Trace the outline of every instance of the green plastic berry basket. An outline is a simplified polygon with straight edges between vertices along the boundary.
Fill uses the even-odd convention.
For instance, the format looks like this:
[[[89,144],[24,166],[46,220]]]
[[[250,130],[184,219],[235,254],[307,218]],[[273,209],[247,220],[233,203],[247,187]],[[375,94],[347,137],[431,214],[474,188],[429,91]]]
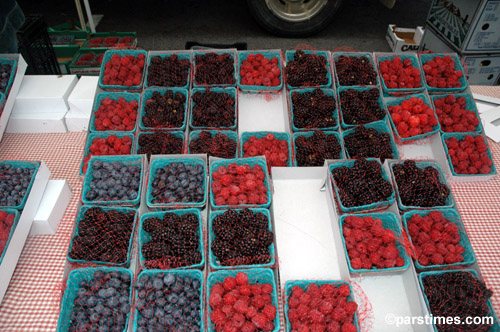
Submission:
[[[450,192],[449,196],[447,198],[445,205],[439,206],[424,207],[416,206],[410,206],[404,205],[402,201],[399,192],[399,188],[395,176],[394,170],[394,166],[398,164],[403,164],[403,161],[401,162],[390,163],[390,169],[393,181],[393,186],[397,194],[397,198],[398,206],[401,211],[414,210],[427,210],[439,208],[454,208],[455,203],[451,189],[448,183],[447,183],[445,174],[440,166],[436,162],[420,161],[416,161],[417,167],[422,170],[429,166],[431,166],[437,170],[439,174],[439,180],[441,184],[446,184]]]
[[[347,299],[348,301],[355,302],[351,284],[349,281],[335,280],[293,280],[285,282],[284,291],[285,302],[284,309],[286,324],[286,331],[291,332],[292,330],[290,321],[288,315],[290,309],[289,306],[289,299],[291,295],[292,289],[296,286],[300,287],[305,291],[310,284],[314,284],[320,287],[329,284],[334,286],[338,288],[343,285],[348,285],[351,292]],[[358,332],[360,331],[358,319],[357,310],[354,315],[354,319],[352,324],[356,326]]]
[[[242,269],[222,270],[209,273],[207,279],[207,292],[206,296],[207,310],[207,317],[208,315],[207,324],[208,332],[214,332],[216,331],[214,323],[209,319],[212,312],[212,307],[208,304],[212,288],[215,284],[223,282],[226,277],[235,277],[239,272],[243,272],[247,274],[250,286],[252,284],[271,284],[273,288],[271,295],[272,299],[272,305],[276,307],[276,316],[274,320],[275,329],[271,332],[276,332],[280,330],[279,310],[278,303],[278,298],[275,277],[273,270],[266,268],[256,268],[254,269]]]
[[[297,132],[293,134],[293,143],[295,151],[294,156],[294,165],[298,167],[302,166],[297,162],[297,146],[296,141],[298,137],[302,136],[309,137],[313,136],[314,132],[315,131],[305,131],[303,132]],[[345,155],[345,151],[343,142],[339,133],[335,131],[326,131],[323,133],[327,136],[334,135],[336,138],[341,148],[340,154],[338,159],[346,159]]]
[[[25,161],[13,161],[3,160],[5,161],[0,161],[0,165],[9,165],[9,167],[20,167],[26,169],[33,170],[33,175],[32,175],[28,186],[26,190],[23,198],[20,204],[16,206],[0,206],[0,208],[7,208],[19,210],[23,210],[36,177],[40,164],[39,162]],[[0,178],[4,178],[4,174],[0,174]]]
[[[254,207],[259,208],[268,208],[271,203],[271,190],[270,179],[269,174],[267,170],[267,165],[264,157],[253,157],[249,158],[244,158],[226,159],[216,160],[210,163],[210,176],[211,182],[213,179],[213,173],[217,171],[221,166],[227,167],[232,164],[241,165],[248,165],[253,168],[257,165],[261,166],[263,170],[265,176],[264,181],[264,185],[267,190],[266,194],[268,198],[267,202],[264,204],[239,204],[234,206],[226,205],[215,205],[215,198],[211,189],[210,191],[210,204],[212,209],[244,208],[250,208]]]
[[[219,260],[215,255],[211,247],[213,241],[215,240],[216,236],[213,230],[213,221],[216,217],[222,215],[229,210],[217,210],[215,211],[211,211],[208,224],[209,232],[209,241],[208,245],[209,249],[209,260],[210,268],[214,270],[234,269],[255,268],[273,268],[276,262],[275,259],[275,250],[274,241],[269,247],[270,262],[263,264],[241,265],[222,265]],[[268,209],[260,208],[251,208],[250,210],[255,214],[260,213],[264,214],[268,220],[268,227],[269,231],[273,231],[272,227],[271,216]],[[231,209],[235,211],[239,213],[243,209]]]
[[[340,194],[332,174],[332,171],[337,168],[342,167],[352,168],[357,160],[345,160],[330,164],[329,168],[329,172],[336,196],[336,200],[342,213],[347,213],[358,212],[362,211],[365,212],[374,211],[388,207],[395,202],[395,192],[393,187],[392,194],[385,200],[369,204],[359,206],[347,207],[341,202]],[[377,162],[380,166],[382,174],[383,179],[387,180],[391,184],[390,179],[383,166],[379,160],[374,158],[364,158],[368,161],[373,161]]]
[[[194,74],[192,79],[194,88],[207,87],[237,87],[237,78],[236,80],[237,72],[237,59],[238,55],[235,50],[197,50],[193,52],[193,60]],[[198,83],[196,80],[196,71],[197,69],[196,56],[204,55],[207,54],[214,54],[219,55],[228,54],[232,57],[233,61],[233,65],[234,69],[232,77],[234,78],[234,83],[230,84],[208,84]]]
[[[186,80],[186,84],[182,86],[175,86],[178,88],[189,89],[191,81],[192,66],[193,58],[191,52],[167,52],[160,54],[149,54],[147,65],[148,64],[146,73],[145,78],[145,88],[158,87],[163,87],[159,86],[150,84],[148,80],[150,67],[151,63],[151,59],[154,57],[159,57],[162,59],[166,58],[170,58],[172,55],[176,55],[180,60],[188,60],[190,65],[187,76]],[[174,86],[169,86],[168,88],[174,88]]]
[[[481,134],[477,133],[442,133],[441,138],[442,142],[447,159],[450,170],[453,176],[462,177],[470,177],[471,179],[476,178],[488,176],[497,176],[497,171],[494,163],[492,154],[487,141]],[[447,140],[453,137],[457,139],[459,142],[465,139],[466,136],[479,137],[477,136],[483,137],[484,142],[487,147],[486,153],[487,151],[488,156],[492,163],[490,170],[490,173],[482,174],[461,174],[456,172],[452,163],[448,148],[446,141]]]
[[[449,264],[435,265],[426,265],[428,266],[421,265],[418,259],[414,259],[415,266],[419,271],[432,270],[441,270],[445,269],[470,266],[476,262],[476,258],[460,216],[455,209],[435,209],[433,210],[415,210],[404,213],[402,217],[403,225],[408,235],[408,239],[413,243],[413,240],[408,229],[408,223],[414,215],[419,215],[422,217],[426,216],[432,211],[438,211],[442,213],[443,217],[458,227],[460,237],[460,241],[458,244],[464,247],[465,251],[463,254],[464,260],[461,262]]]
[[[365,86],[380,86],[380,82],[379,80],[377,68],[375,62],[371,53],[369,52],[333,52],[332,55],[333,67],[335,72],[335,76],[336,86],[339,88],[343,86],[340,83],[338,76],[338,72],[336,68],[336,63],[338,59],[342,56],[357,58],[366,58],[371,65],[376,75],[374,84],[368,85],[353,85],[350,87],[356,86],[360,87]]]
[[[273,134],[274,138],[280,141],[286,141],[288,146],[288,158],[286,164],[287,167],[291,167],[293,162],[292,153],[293,148],[291,142],[290,134],[286,132],[275,132],[261,131],[259,132],[244,132],[241,134],[240,155],[241,159],[245,157],[243,147],[246,142],[252,137],[257,137],[255,138],[260,139],[264,138],[268,134]],[[268,167],[269,171],[270,171],[271,167]]]
[[[14,219],[13,223],[9,232],[9,237],[8,235],[7,241],[4,248],[0,253],[0,265],[2,262],[5,254],[8,248],[11,239],[14,233],[18,223],[20,216],[19,212],[18,211],[14,209],[2,208],[0,211],[3,211],[10,215],[14,213]]]
[[[2,111],[3,113],[3,110],[5,102],[6,99],[4,94],[0,92],[0,115]]]
[[[481,279],[476,271],[472,269],[456,269],[458,270],[435,271],[431,271],[421,272],[418,276],[419,281],[419,285],[422,291],[424,300],[426,304],[427,310],[428,308],[430,314],[432,315],[429,302],[424,285],[424,278],[429,277],[451,273],[463,272],[467,272],[471,274],[476,278],[480,280]],[[492,326],[486,331],[490,332],[496,332],[500,331],[500,325],[498,317],[494,309],[490,299],[487,302],[489,310],[489,317],[492,317],[494,322]],[[432,324],[433,329],[435,332],[439,332],[435,324]]]
[[[2,65],[6,64],[11,65],[11,70],[8,82],[5,88],[5,98],[6,100],[8,96],[14,80],[17,70],[17,68],[18,62],[14,59],[0,57],[0,64]]]
[[[78,213],[76,221],[73,235],[71,239],[67,255],[67,259],[70,263],[75,264],[91,264],[111,266],[124,267],[129,268],[131,261],[132,249],[132,245],[133,239],[135,232],[135,228],[137,217],[137,210],[130,208],[118,207],[94,206],[86,205],[81,207]],[[125,214],[134,213],[134,217],[132,223],[132,228],[129,240],[129,244],[127,252],[127,257],[125,261],[121,263],[116,263],[105,261],[95,261],[80,259],[74,259],[70,257],[70,253],[72,250],[74,240],[79,234],[80,221],[82,220],[86,211],[91,208],[94,208],[97,207],[105,211],[115,211],[120,212]]]
[[[241,90],[256,91],[280,91],[283,86],[283,70],[281,52],[279,51],[239,51],[238,54],[238,68],[241,68],[242,62],[247,59],[250,54],[256,55],[261,54],[266,58],[270,60],[274,58],[278,58],[278,64],[280,71],[280,84],[277,86],[251,85],[246,85],[241,83],[241,77],[240,73],[237,74],[238,80],[237,82],[238,86]]]
[[[183,131],[186,129],[187,117],[188,104],[189,100],[188,94],[188,90],[183,88],[148,88],[143,91],[141,105],[140,103],[139,127],[141,131],[158,130],[158,129],[165,130],[179,130]],[[162,126],[156,127],[147,127],[144,123],[143,119],[145,115],[145,106],[148,100],[152,98],[154,92],[159,92],[163,96],[166,91],[172,91],[174,94],[181,93],[185,98],[184,106],[182,111],[184,115],[183,122],[181,127],[166,127]]]
[[[346,129],[353,128],[358,126],[358,124],[347,124],[344,119],[342,109],[342,103],[340,98],[340,94],[344,91],[351,90],[355,90],[359,92],[368,91],[374,89],[379,90],[379,95],[378,102],[381,108],[384,112],[384,117],[378,120],[373,121],[363,124],[367,125],[366,124],[378,121],[386,121],[387,115],[387,110],[382,98],[383,96],[381,92],[379,87],[375,86],[367,86],[363,87],[355,86],[350,87],[339,87],[337,91],[338,104],[339,106],[340,121],[342,129]]]
[[[61,312],[58,319],[57,332],[68,331],[71,323],[71,315],[75,307],[74,302],[78,295],[79,284],[84,280],[89,281],[93,279],[96,272],[103,273],[106,275],[111,273],[115,273],[130,280],[130,286],[127,288],[129,292],[129,299],[128,304],[131,305],[132,301],[132,295],[133,287],[132,283],[133,279],[133,274],[131,270],[123,268],[111,267],[90,267],[88,268],[84,268],[76,269],[70,272],[66,284],[66,288],[61,303]],[[122,332],[128,331],[127,330],[129,323],[130,314],[128,312]]]
[[[150,218],[158,218],[162,219],[167,214],[174,214],[178,216],[182,216],[190,213],[195,214],[198,219],[198,236],[199,246],[198,250],[201,254],[201,260],[199,263],[187,266],[179,267],[174,269],[203,269],[205,263],[205,259],[202,224],[203,222],[201,214],[199,209],[191,208],[186,209],[172,210],[158,212],[151,212],[143,214],[140,219],[139,234],[139,260],[141,268],[148,269],[148,266],[146,265],[147,261],[142,252],[142,249],[145,244],[151,241],[152,237],[148,232],[143,229],[143,225],[146,220]]]
[[[235,153],[233,157],[233,158],[237,158],[238,156],[239,146],[239,142],[238,135],[235,131],[219,130],[194,130],[196,131],[191,131],[189,135],[189,143],[187,148],[188,154],[192,154],[190,147],[191,143],[195,140],[199,138],[201,133],[204,131],[210,133],[212,138],[219,134],[226,136],[226,137],[235,142],[236,142],[236,146]]]
[[[377,65],[378,70],[380,78],[382,88],[384,93],[395,96],[407,94],[414,94],[422,92],[425,90],[425,86],[423,74],[418,58],[416,54],[410,54],[405,54],[384,55],[376,57]],[[405,61],[406,59],[410,60],[413,67],[419,70],[420,74],[421,82],[421,87],[407,88],[389,88],[386,84],[380,69],[380,63],[387,60],[391,61],[397,57],[401,58],[401,62]]]
[[[335,105],[335,109],[333,111],[333,117],[336,123],[335,126],[319,128],[301,128],[296,126],[294,120],[294,108],[292,100],[292,95],[296,93],[301,94],[314,92],[315,88],[307,88],[305,89],[294,89],[289,92],[289,99],[291,118],[292,130],[295,132],[314,130],[333,131],[338,130],[339,126],[339,105],[336,93],[333,89],[329,89],[323,88],[321,90],[325,96],[329,96],[334,98]]]
[[[145,132],[140,131],[137,136],[136,134],[135,153],[138,154],[141,147],[140,142],[141,135],[142,136],[158,134],[158,131],[143,131]],[[177,138],[181,138],[182,139],[181,148],[181,152],[178,154],[182,154],[184,151],[184,141],[185,135],[183,131],[164,131],[167,133],[172,135]]]
[[[406,271],[410,265],[410,259],[408,255],[402,232],[401,224],[397,216],[391,212],[384,212],[382,213],[352,214],[342,215],[339,220],[341,234],[342,236],[342,243],[349,270],[351,274],[362,274],[366,275],[375,274],[399,272]],[[351,261],[348,255],[348,251],[346,247],[345,238],[343,232],[343,226],[345,219],[350,216],[353,217],[370,217],[381,220],[383,228],[393,231],[396,239],[396,246],[399,252],[400,257],[402,257],[404,261],[404,265],[400,267],[386,268],[381,269],[377,268],[365,269],[354,269],[351,264]]]
[[[152,161],[149,168],[149,174],[146,195],[146,200],[148,208],[152,209],[173,208],[185,208],[190,207],[201,208],[205,206],[207,201],[207,172],[206,161],[201,158],[195,157],[197,158],[159,158]],[[158,169],[166,167],[174,163],[181,163],[187,166],[201,166],[203,170],[203,183],[202,187],[203,191],[203,200],[200,202],[170,202],[160,203],[154,202],[154,198],[152,194],[153,188],[153,182]],[[176,189],[178,185],[172,184],[173,188],[171,189]],[[190,190],[196,190],[199,188],[189,189]],[[179,182],[182,180],[175,180]]]
[[[287,89],[308,88],[314,87],[325,88],[329,88],[333,86],[333,82],[332,77],[333,75],[331,71],[330,60],[328,52],[324,51],[301,50],[306,54],[312,54],[323,57],[327,60],[325,64],[327,71],[327,75],[328,83],[326,84],[315,86],[316,85],[302,86],[291,86],[287,81]],[[296,50],[288,50],[285,52],[286,66],[289,62],[293,61]]]
[[[107,62],[111,60],[112,56],[116,54],[120,57],[130,55],[136,57],[141,54],[145,56],[145,62],[147,58],[147,52],[143,50],[120,49],[118,50],[109,50],[105,52],[102,62],[99,75],[98,86],[102,89],[108,91],[121,91],[125,90],[132,91],[140,91],[143,85],[145,73],[147,69],[146,66],[146,62],[144,65],[141,76],[141,83],[138,85],[127,86],[123,85],[107,85],[103,83],[104,73]]]
[[[182,277],[185,281],[187,277],[192,280],[197,280],[200,284],[199,291],[200,301],[199,299],[200,305],[199,309],[200,311],[200,318],[199,316],[200,329],[192,331],[195,332],[204,331],[203,306],[204,299],[203,295],[203,291],[204,277],[202,272],[198,270],[167,270],[154,269],[150,270],[145,270],[140,273],[137,278],[137,282],[141,282],[141,278],[147,277],[173,275],[177,277]],[[138,320],[141,316],[137,306],[139,299],[137,290],[135,294],[134,311],[133,332],[136,332],[139,328],[138,324]],[[150,290],[150,294],[152,294]]]
[[[191,130],[221,129],[237,130],[238,108],[238,94],[236,88],[231,87],[225,88],[211,87],[209,88],[194,88],[191,90],[190,101],[190,112],[189,126]],[[209,90],[218,93],[225,93],[230,95],[234,100],[234,114],[235,116],[234,121],[234,125],[227,127],[218,127],[193,126],[193,108],[196,103],[194,102],[193,97],[195,93],[199,92],[203,93]]]
[[[475,128],[474,132],[479,133],[483,132],[483,128],[476,104],[471,94],[467,93],[462,93],[458,94],[453,94],[456,98],[460,98],[461,97],[465,98],[466,102],[465,110],[466,108],[466,110],[474,112],[476,117],[479,121],[478,125]],[[447,95],[436,95],[431,97],[434,109],[436,109],[435,102],[439,99],[443,99],[447,97]],[[440,129],[441,133],[448,133],[443,130],[443,129],[441,125]]]
[[[119,132],[108,131],[104,132],[96,132],[88,134],[84,150],[84,152],[79,172],[80,176],[84,175],[86,171],[86,166],[88,162],[86,164],[85,159],[90,153],[90,147],[93,143],[93,140],[97,138],[107,138],[114,135],[118,138],[123,139],[124,137],[128,137],[132,139],[131,149],[128,155],[133,154],[135,149],[134,144],[135,138],[133,133],[123,132]]]
[[[432,54],[419,54],[419,58],[422,70],[422,72],[425,65],[428,61],[432,60],[437,57],[442,57],[449,56],[453,59],[455,66],[455,71],[462,71],[462,76],[458,79],[460,83],[461,87],[447,88],[442,88],[430,86],[427,82],[424,72],[423,74],[423,81],[425,84],[427,91],[432,94],[460,92],[465,90],[468,85],[466,79],[466,74],[458,56],[456,53],[436,53]]]
[[[408,137],[401,137],[393,121],[391,116],[389,116],[390,123],[393,131],[399,140],[404,143],[407,142],[411,142],[425,138],[435,134],[440,131],[440,125],[438,120],[436,125],[432,127],[432,131],[426,133]],[[397,106],[401,105],[403,101],[408,100],[414,97],[423,100],[425,105],[429,106],[434,112],[434,116],[438,119],[433,106],[425,94],[417,94],[413,95],[409,95],[404,97],[394,99],[386,100],[386,107],[390,115],[389,106]]]
[[[112,206],[135,207],[139,205],[140,201],[142,186],[145,170],[145,159],[140,155],[125,155],[121,156],[93,156],[88,163],[88,168],[84,176],[83,187],[81,197],[81,201],[86,205],[99,205]],[[94,176],[93,165],[97,162],[103,163],[107,162],[111,164],[116,163],[127,166],[139,166],[141,170],[139,182],[137,190],[137,196],[135,199],[127,200],[90,200],[86,198],[86,194],[91,190],[90,184]]]
[[[96,129],[95,122],[96,120],[95,113],[99,108],[103,99],[109,98],[112,100],[116,101],[121,98],[123,98],[129,103],[136,100],[139,109],[139,107],[141,95],[139,93],[119,92],[102,92],[97,94],[94,104],[91,116],[89,128],[90,132],[102,132],[104,131],[99,131]],[[136,131],[137,123],[137,118],[136,116],[134,128],[131,130],[119,130],[122,132],[134,133]],[[117,130],[106,130],[104,132],[113,131],[119,131]]]
[[[375,129],[379,133],[385,133],[389,135],[392,154],[391,159],[400,159],[400,155],[398,149],[391,131],[387,125],[385,121],[376,121],[363,126],[370,129]],[[353,128],[353,129],[346,130],[342,132],[342,137],[345,146],[345,141],[346,137],[353,133],[357,129]],[[354,158],[350,155],[346,145],[345,148],[347,156],[347,159]],[[369,156],[372,157],[374,156]]]

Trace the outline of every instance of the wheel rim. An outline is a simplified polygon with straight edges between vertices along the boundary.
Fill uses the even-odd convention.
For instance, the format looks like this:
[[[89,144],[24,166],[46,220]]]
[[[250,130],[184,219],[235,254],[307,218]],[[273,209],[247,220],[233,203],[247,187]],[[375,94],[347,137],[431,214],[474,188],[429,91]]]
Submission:
[[[329,0],[265,0],[267,6],[272,13],[276,16],[282,20],[290,22],[299,22],[306,21],[310,19],[319,13],[327,4]]]

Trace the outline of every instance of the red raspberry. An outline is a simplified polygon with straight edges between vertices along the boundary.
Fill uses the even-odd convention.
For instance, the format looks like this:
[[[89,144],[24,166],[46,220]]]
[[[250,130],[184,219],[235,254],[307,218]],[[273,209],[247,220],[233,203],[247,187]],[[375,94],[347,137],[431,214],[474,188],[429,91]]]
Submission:
[[[332,318],[337,321],[339,322],[343,322],[346,320],[347,316],[347,314],[344,308],[343,308],[338,307],[333,310]]]
[[[358,307],[357,303],[355,302],[348,302],[344,308],[346,312],[346,314],[350,316],[353,315],[356,311]]]
[[[399,255],[399,251],[396,246],[392,245],[390,245],[386,247],[384,251],[384,258],[391,259],[396,259]]]
[[[348,297],[350,294],[350,289],[349,285],[345,284],[342,285],[338,287],[339,296],[346,297]]]
[[[221,294],[212,292],[210,295],[209,300],[209,305],[213,308],[217,307],[222,301],[222,299]]]
[[[252,323],[259,329],[263,329],[266,325],[269,320],[265,314],[261,313],[257,313],[252,319]]]
[[[242,272],[238,272],[235,278],[236,284],[241,286],[242,285],[247,285],[248,283],[248,275],[246,273]]]
[[[342,326],[342,330],[340,331],[345,332],[356,332],[358,331],[356,327],[356,326],[351,323],[347,323]]]
[[[224,290],[229,291],[235,288],[236,286],[236,279],[233,277],[226,277],[223,282],[223,284]]]
[[[210,320],[217,326],[222,326],[225,324],[226,320],[226,315],[220,309],[216,309],[211,313],[210,318]]]
[[[255,332],[256,330],[256,326],[252,323],[247,321],[243,326],[241,329],[241,332]]]

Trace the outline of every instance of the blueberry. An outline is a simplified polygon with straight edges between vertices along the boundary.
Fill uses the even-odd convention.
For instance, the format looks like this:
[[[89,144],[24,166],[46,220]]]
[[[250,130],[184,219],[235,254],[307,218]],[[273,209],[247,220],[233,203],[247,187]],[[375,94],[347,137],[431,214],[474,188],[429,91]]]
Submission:
[[[154,312],[152,308],[144,308],[143,312],[142,310],[142,315],[147,318],[152,318],[154,313]]]
[[[162,279],[158,278],[153,281],[153,286],[154,288],[160,290],[158,289],[162,289],[163,285],[163,283]]]
[[[98,313],[92,313],[89,317],[90,321],[94,323],[98,322],[100,317]]]
[[[122,303],[120,307],[121,312],[125,314],[128,314],[130,310],[130,305],[127,303]]]
[[[178,295],[175,293],[178,293],[174,291],[174,293],[170,293],[167,297],[167,301],[173,304],[177,303],[178,299]]]

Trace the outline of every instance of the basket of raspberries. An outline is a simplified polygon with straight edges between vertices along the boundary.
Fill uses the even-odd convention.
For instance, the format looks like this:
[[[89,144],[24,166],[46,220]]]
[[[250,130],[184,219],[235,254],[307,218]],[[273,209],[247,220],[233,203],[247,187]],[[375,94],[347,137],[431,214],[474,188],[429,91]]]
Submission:
[[[277,91],[281,90],[283,85],[282,74],[281,51],[260,51],[256,52],[252,51],[243,51],[238,53],[239,68],[238,85],[242,90],[259,91]]]
[[[417,56],[413,54],[402,54],[400,55],[383,55],[377,56],[377,61],[382,84],[383,91],[391,95],[413,94],[418,93],[424,90],[422,74]]]
[[[142,50],[108,50],[104,55],[99,77],[99,87],[105,90],[118,91],[123,90],[134,91],[138,91],[142,88],[145,69],[145,63],[147,55],[147,52]]]
[[[136,128],[136,123],[138,111],[138,107],[141,97],[139,93],[117,92],[104,92],[98,94],[94,107],[90,122],[89,128],[91,132],[115,131],[126,132],[134,132]]]
[[[455,54],[420,54],[419,56],[421,65],[424,73],[424,79],[427,89],[430,93],[440,93],[461,92],[467,88],[467,83],[464,70],[457,55]]]
[[[271,167],[283,167],[292,166],[292,151],[290,138],[290,134],[285,132],[244,132],[241,136],[241,143],[240,147],[241,149],[240,156],[244,158],[248,157],[265,156],[269,173],[271,172]]]
[[[470,94],[465,93],[463,94],[454,94],[434,96],[431,98],[435,107],[436,113],[440,123],[441,132],[445,133],[456,132],[472,132],[481,133],[483,129],[479,116],[475,102]]]
[[[398,217],[394,213],[388,212],[384,213],[356,214],[344,215],[340,217],[341,230],[345,252],[350,272],[357,274],[376,274],[407,270],[410,264],[410,260],[406,252],[406,245],[403,239],[402,231]]]

